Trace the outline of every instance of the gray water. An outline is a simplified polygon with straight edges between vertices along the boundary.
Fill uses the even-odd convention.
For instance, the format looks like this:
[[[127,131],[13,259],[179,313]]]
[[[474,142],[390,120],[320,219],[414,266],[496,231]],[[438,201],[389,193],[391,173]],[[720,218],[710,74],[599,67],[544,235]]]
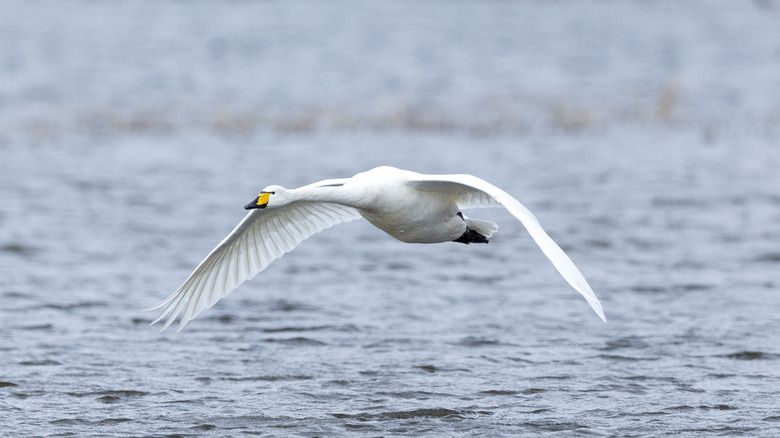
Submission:
[[[0,10],[0,436],[327,436],[512,435],[612,436],[713,435],[776,436],[780,433],[780,276],[780,4],[771,1],[479,2],[39,2],[7,1]],[[362,221],[344,224],[314,236],[196,319],[181,334],[147,327],[154,315],[140,311],[170,294],[244,215],[243,205],[268,183],[296,186],[331,177],[344,177],[382,164],[431,173],[472,173],[497,184],[526,204],[583,271],[603,303],[609,322],[605,325],[555,271],[518,222],[502,210],[473,211],[470,215],[499,221],[501,229],[488,245],[410,245],[397,242]]]

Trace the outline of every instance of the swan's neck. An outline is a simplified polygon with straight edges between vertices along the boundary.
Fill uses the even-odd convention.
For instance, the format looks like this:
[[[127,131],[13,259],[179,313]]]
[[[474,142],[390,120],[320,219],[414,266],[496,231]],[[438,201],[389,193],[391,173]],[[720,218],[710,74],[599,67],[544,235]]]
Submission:
[[[366,199],[352,187],[341,185],[343,186],[323,187],[303,187],[296,189],[290,190],[290,202],[300,201],[307,202],[325,202],[348,206],[359,209],[369,208],[370,206]]]

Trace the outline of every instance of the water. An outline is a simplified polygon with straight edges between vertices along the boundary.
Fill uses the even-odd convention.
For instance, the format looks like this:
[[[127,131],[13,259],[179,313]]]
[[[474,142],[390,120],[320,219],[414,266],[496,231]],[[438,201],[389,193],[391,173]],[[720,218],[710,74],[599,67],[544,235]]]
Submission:
[[[0,436],[144,436],[536,435],[611,436],[714,435],[776,436],[780,431],[779,277],[780,165],[780,33],[775,2],[602,2],[427,2],[305,4],[293,2],[86,2],[64,8],[58,3],[5,2],[0,24]],[[602,301],[610,323],[604,324],[557,274],[515,219],[498,209],[471,214],[500,222],[501,229],[489,245],[409,245],[396,242],[364,222],[345,223],[311,238],[196,319],[180,334],[147,327],[153,315],[140,311],[170,294],[210,249],[244,216],[243,205],[268,183],[296,186],[331,177],[348,176],[381,163],[431,173],[467,172],[486,178],[524,201],[579,266]]]

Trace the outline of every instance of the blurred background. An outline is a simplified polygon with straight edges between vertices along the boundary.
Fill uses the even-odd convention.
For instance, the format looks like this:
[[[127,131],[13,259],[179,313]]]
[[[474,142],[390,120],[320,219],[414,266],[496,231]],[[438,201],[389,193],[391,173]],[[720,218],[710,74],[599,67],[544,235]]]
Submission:
[[[776,436],[780,426],[778,329],[780,241],[780,3],[776,1],[367,1],[164,1],[8,1],[0,3],[0,346],[0,425],[12,435],[215,435],[246,433],[310,436],[355,434],[456,435],[554,434],[638,436],[689,433]],[[326,178],[345,177],[380,164],[428,173],[472,173],[500,186],[523,202],[578,265],[604,304],[609,323],[604,325],[558,275],[517,221],[499,209],[470,214],[498,221],[502,228],[489,245],[402,245],[361,222],[342,225],[312,238],[194,321],[180,334],[147,328],[154,315],[140,311],[167,297],[245,214],[241,207],[269,183],[295,187]]]

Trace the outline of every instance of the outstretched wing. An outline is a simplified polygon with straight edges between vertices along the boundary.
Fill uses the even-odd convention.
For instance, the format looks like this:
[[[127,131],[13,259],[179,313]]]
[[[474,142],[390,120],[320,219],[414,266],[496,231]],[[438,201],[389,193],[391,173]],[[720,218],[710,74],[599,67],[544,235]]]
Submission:
[[[497,204],[502,205],[524,225],[536,243],[568,283],[582,295],[601,319],[606,322],[602,306],[582,274],[571,260],[543,229],[534,215],[516,199],[501,189],[477,177],[466,174],[442,175],[427,175],[417,174],[408,184],[420,190],[437,191],[451,194],[459,207],[464,208],[493,206]]]
[[[179,331],[202,311],[213,306],[216,302],[243,283],[263,270],[272,262],[294,248],[302,241],[316,233],[339,223],[354,220],[361,217],[356,209],[342,205],[320,202],[298,202],[276,208],[258,209],[251,210],[229,235],[200,263],[186,281],[169,297],[149,310],[165,307],[152,324],[168,317],[162,329],[168,328],[180,313]]]

